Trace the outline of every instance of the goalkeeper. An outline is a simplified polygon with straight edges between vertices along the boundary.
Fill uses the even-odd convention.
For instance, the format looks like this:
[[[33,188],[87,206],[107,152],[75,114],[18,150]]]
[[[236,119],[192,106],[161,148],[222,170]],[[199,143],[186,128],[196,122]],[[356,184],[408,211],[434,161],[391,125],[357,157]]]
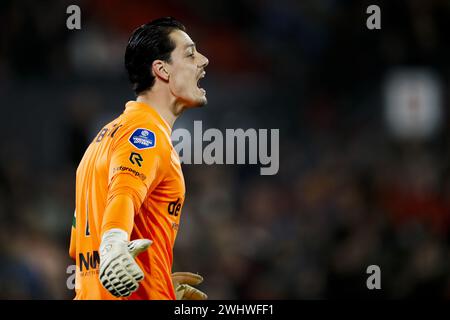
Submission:
[[[76,262],[77,268],[75,284],[76,299],[207,299],[206,295],[194,287],[202,282],[202,276],[186,272],[172,273],[173,249],[179,226],[181,213],[185,197],[185,185],[179,157],[172,145],[170,137],[175,120],[184,110],[205,105],[207,101],[205,90],[199,87],[199,80],[204,77],[208,59],[197,51],[194,43],[181,23],[171,18],[161,18],[141,26],[134,31],[129,40],[125,54],[125,66],[137,100],[127,102],[121,115],[103,127],[87,149],[77,169],[76,178],[76,206],[72,228],[69,253]]]

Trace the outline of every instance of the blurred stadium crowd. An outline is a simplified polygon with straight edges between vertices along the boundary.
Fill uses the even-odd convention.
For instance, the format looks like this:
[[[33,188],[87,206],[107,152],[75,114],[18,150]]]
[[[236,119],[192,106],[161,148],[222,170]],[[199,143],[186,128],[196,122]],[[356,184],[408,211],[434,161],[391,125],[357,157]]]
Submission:
[[[206,278],[201,287],[213,299],[282,299],[363,298],[450,298],[450,145],[449,106],[450,46],[447,32],[450,28],[450,2],[443,0],[383,1],[286,0],[196,1],[124,1],[114,0],[68,1],[6,1],[0,3],[0,97],[2,112],[0,150],[0,299],[71,299],[75,294],[66,288],[67,267],[73,263],[68,256],[70,228],[74,207],[74,180],[76,167],[86,147],[104,122],[121,113],[125,102],[134,99],[123,68],[123,54],[128,36],[135,27],[157,17],[171,15],[183,22],[199,48],[210,60],[204,85],[208,92],[209,106],[187,113],[178,120],[176,127],[189,127],[193,120],[202,119],[204,127],[227,128],[280,128],[280,172],[274,176],[259,176],[259,167],[242,165],[183,165],[187,192],[179,235],[176,243],[174,270],[198,272]],[[409,70],[424,69],[436,76],[441,87],[440,124],[430,135],[395,136],[388,128],[385,117],[384,87],[387,75],[398,67]],[[366,27],[366,6],[379,3],[382,14],[382,30],[369,31]],[[68,4],[79,4],[82,14],[82,29],[70,31],[65,27]],[[366,288],[366,267],[372,264],[380,265],[382,290],[374,292]]]

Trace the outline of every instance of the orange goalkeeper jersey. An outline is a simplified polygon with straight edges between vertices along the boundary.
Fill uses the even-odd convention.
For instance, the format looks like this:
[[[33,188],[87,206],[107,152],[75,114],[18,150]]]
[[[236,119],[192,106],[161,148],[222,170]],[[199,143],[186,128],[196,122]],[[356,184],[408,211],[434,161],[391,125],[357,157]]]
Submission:
[[[185,186],[179,156],[172,145],[170,137],[171,129],[165,120],[150,106],[141,102],[131,101],[126,104],[125,111],[116,119],[105,126],[94,139],[85,153],[77,169],[76,178],[76,206],[69,250],[71,258],[76,259],[76,274],[75,281],[76,299],[117,299],[103,288],[99,280],[99,251],[103,218],[106,206],[117,195],[127,195],[132,198],[134,207],[134,219],[130,240],[145,238],[154,241],[149,249],[135,258],[146,276],[140,283],[139,289],[126,299],[176,299],[171,278],[174,245],[180,220],[180,215],[185,195]],[[121,227],[122,222],[118,220],[117,224],[108,227]]]

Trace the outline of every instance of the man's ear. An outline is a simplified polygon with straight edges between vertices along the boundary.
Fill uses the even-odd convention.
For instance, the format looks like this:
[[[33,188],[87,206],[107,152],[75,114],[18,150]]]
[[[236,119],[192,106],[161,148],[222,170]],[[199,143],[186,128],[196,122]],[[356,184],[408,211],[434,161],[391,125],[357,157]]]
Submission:
[[[157,77],[165,81],[168,81],[169,79],[169,74],[166,68],[166,62],[165,62],[161,60],[154,60],[152,64],[152,72],[154,73],[155,77]]]

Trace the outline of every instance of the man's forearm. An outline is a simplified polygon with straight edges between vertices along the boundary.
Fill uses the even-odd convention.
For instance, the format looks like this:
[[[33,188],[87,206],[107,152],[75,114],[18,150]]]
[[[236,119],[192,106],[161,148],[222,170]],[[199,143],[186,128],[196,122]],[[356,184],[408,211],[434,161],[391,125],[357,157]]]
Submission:
[[[133,228],[134,216],[134,206],[133,201],[131,197],[125,194],[118,194],[111,199],[108,204],[105,210],[102,223],[101,230],[101,236],[107,231],[114,228],[120,229],[126,232],[128,236],[128,241],[131,234]]]

